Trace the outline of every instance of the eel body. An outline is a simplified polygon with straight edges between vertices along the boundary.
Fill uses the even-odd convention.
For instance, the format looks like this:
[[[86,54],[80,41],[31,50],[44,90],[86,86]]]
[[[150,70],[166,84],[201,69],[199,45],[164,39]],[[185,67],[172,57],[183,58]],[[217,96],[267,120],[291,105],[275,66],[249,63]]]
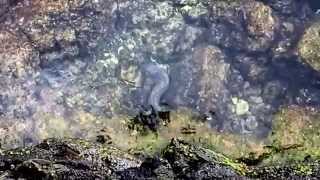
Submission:
[[[147,100],[147,105],[153,107],[155,111],[161,111],[162,109],[160,103],[161,105],[161,98],[166,91],[168,90],[170,81],[169,76],[165,70],[155,63],[145,63],[147,64],[143,64],[141,68],[143,73],[145,77],[143,78],[145,79],[147,78],[151,80],[152,84],[151,92],[150,93]]]

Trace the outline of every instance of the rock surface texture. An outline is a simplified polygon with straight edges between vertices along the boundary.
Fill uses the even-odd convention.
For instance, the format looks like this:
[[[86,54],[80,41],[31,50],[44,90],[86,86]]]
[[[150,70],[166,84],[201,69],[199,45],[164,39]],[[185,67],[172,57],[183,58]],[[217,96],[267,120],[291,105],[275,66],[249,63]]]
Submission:
[[[254,178],[265,179],[275,178],[280,179],[315,179],[320,176],[319,171],[320,167],[318,163],[312,163],[295,164],[284,166],[252,167],[248,167],[211,150],[200,147],[193,146],[180,140],[173,139],[169,145],[163,149],[163,153],[159,156],[143,158],[138,158],[127,153],[119,150],[109,145],[104,145],[77,139],[47,139],[41,143],[32,147],[1,151],[0,158],[0,175],[1,179],[23,178],[24,179],[121,179],[125,180],[156,179],[242,179],[250,179]]]

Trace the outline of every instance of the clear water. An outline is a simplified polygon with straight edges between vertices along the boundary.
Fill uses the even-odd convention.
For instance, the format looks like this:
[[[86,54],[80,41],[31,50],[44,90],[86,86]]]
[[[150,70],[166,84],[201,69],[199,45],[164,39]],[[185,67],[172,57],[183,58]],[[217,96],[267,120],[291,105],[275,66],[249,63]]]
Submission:
[[[235,12],[227,11],[222,14],[211,15],[204,6],[194,7],[196,12],[189,11],[187,5],[180,11],[181,7],[170,2],[135,1],[125,3],[97,2],[103,8],[85,6],[75,10],[74,18],[64,14],[48,13],[48,28],[58,32],[56,36],[63,34],[72,36],[72,29],[68,31],[69,23],[76,29],[75,38],[63,36],[61,41],[44,44],[45,48],[34,47],[39,55],[30,59],[39,62],[35,67],[31,66],[20,76],[14,77],[11,72],[1,72],[2,91],[0,95],[1,124],[0,133],[6,134],[2,144],[22,145],[29,142],[33,143],[51,136],[63,136],[92,137],[106,126],[118,130],[111,123],[135,116],[142,108],[151,105],[163,105],[173,111],[185,108],[201,116],[210,115],[205,124],[213,130],[232,132],[238,134],[264,137],[270,132],[274,115],[281,107],[290,105],[309,106],[320,106],[320,74],[304,63],[295,51],[295,47],[305,28],[304,23],[313,15],[303,2],[297,1],[305,8],[298,8],[298,12],[285,11],[277,17],[281,21],[291,24],[296,28],[291,32],[284,31],[282,25],[270,32],[272,37],[263,34],[258,39],[252,38],[248,30],[246,19],[251,10],[238,8]],[[155,64],[154,73],[143,73],[143,64]],[[22,29],[28,32],[27,25],[32,18],[21,24]],[[313,10],[318,9],[318,2],[310,1]],[[278,47],[285,48],[284,52],[276,52]],[[31,5],[21,3],[22,9]],[[77,26],[83,26],[89,29],[77,29]],[[274,7],[275,14],[282,13]],[[33,18],[44,19],[35,15]],[[52,26],[51,21],[57,24]],[[230,13],[235,18],[230,18]],[[19,39],[24,42],[29,40]],[[6,21],[10,24],[10,18]],[[70,43],[66,39],[71,38]],[[285,44],[290,44],[287,48]]]

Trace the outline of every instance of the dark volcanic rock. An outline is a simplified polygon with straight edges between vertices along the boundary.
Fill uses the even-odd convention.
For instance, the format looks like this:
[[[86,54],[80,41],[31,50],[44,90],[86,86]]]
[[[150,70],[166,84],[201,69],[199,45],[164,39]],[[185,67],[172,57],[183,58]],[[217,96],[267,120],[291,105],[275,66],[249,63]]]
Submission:
[[[130,168],[123,171],[117,172],[119,179],[125,180],[129,180],[150,179],[174,179],[175,177],[174,172],[173,172],[170,164],[165,160],[158,157],[151,157],[153,158],[148,158],[143,162],[139,168]]]
[[[139,167],[141,162],[137,159],[133,158],[129,155],[122,152],[114,148],[75,139],[60,140],[54,139],[48,139],[40,144],[32,147],[23,148],[1,152],[0,162],[1,161],[0,171],[10,172],[10,177],[32,179],[103,179],[106,177],[111,177],[114,172],[134,167]]]
[[[233,179],[245,179],[254,178],[267,179],[271,178],[292,179],[314,179],[319,178],[319,162],[300,162],[302,163],[283,166],[282,165],[259,167],[248,167],[229,158],[219,153],[204,148],[191,145],[180,140],[174,139],[171,142],[162,152],[161,156],[147,157],[142,160],[127,153],[119,150],[109,145],[103,145],[82,140],[72,139],[59,140],[57,139],[49,139],[35,146],[3,151],[1,151],[0,158],[0,177],[8,179],[13,178],[38,179],[121,179],[125,180],[130,179],[134,180],[147,179]]]
[[[173,139],[168,147],[164,151],[163,156],[168,160],[171,165],[174,172],[177,176],[178,179],[204,179],[225,178],[240,177],[240,174],[243,167],[239,164],[234,163],[235,167],[231,167],[233,162],[229,159],[222,155],[207,149],[195,147],[181,141]]]

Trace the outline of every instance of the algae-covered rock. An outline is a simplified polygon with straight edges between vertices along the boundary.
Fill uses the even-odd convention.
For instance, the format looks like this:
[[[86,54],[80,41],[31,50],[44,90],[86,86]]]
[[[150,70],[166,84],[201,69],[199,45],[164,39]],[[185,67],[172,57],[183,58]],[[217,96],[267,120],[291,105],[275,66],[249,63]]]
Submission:
[[[195,50],[193,57],[193,61],[194,61],[197,68],[198,68],[194,75],[196,77],[200,77],[197,82],[200,88],[198,93],[200,98],[199,105],[203,112],[207,112],[211,110],[215,111],[218,107],[217,104],[221,104],[218,102],[221,101],[220,97],[223,96],[223,90],[225,87],[225,83],[227,79],[227,75],[230,67],[230,64],[224,62],[226,55],[219,48],[212,46],[213,47],[200,48]]]
[[[299,43],[299,53],[301,57],[302,57],[304,61],[316,70],[320,71],[320,21],[315,21],[310,27],[306,29],[304,34]]]
[[[290,106],[280,110],[276,115],[273,124],[272,132],[269,137],[272,142],[272,146],[276,148],[286,148],[295,147],[280,156],[275,156],[269,160],[271,161],[276,162],[299,161],[302,161],[306,159],[319,159],[320,155],[319,146],[320,148],[320,136],[318,130],[320,126],[319,120],[320,116],[320,113],[318,109],[311,107],[306,107]]]
[[[248,40],[251,42],[249,45],[252,49],[253,50],[257,49],[257,50],[261,49],[266,48],[269,46],[271,46],[271,42],[274,40],[276,31],[278,25],[278,21],[276,16],[273,15],[273,12],[271,8],[259,2],[252,2],[254,3],[249,3],[245,7],[247,11],[245,16],[249,19],[248,20],[247,26],[249,34],[250,34],[256,37]]]
[[[211,27],[211,36],[210,41],[214,42],[224,47],[231,48],[238,50],[257,51],[265,51],[272,46],[272,43],[275,38],[276,31],[279,24],[277,17],[273,13],[272,9],[264,3],[251,0],[245,1],[241,1],[237,0],[233,1],[209,1],[210,17],[214,22]],[[229,32],[226,35],[225,32]]]
[[[198,179],[222,178],[226,178],[237,177],[244,172],[245,167],[232,161],[232,160],[222,155],[210,150],[195,147],[181,141],[173,139],[163,153],[164,157],[170,162],[175,173],[178,174],[178,178],[185,179]]]

